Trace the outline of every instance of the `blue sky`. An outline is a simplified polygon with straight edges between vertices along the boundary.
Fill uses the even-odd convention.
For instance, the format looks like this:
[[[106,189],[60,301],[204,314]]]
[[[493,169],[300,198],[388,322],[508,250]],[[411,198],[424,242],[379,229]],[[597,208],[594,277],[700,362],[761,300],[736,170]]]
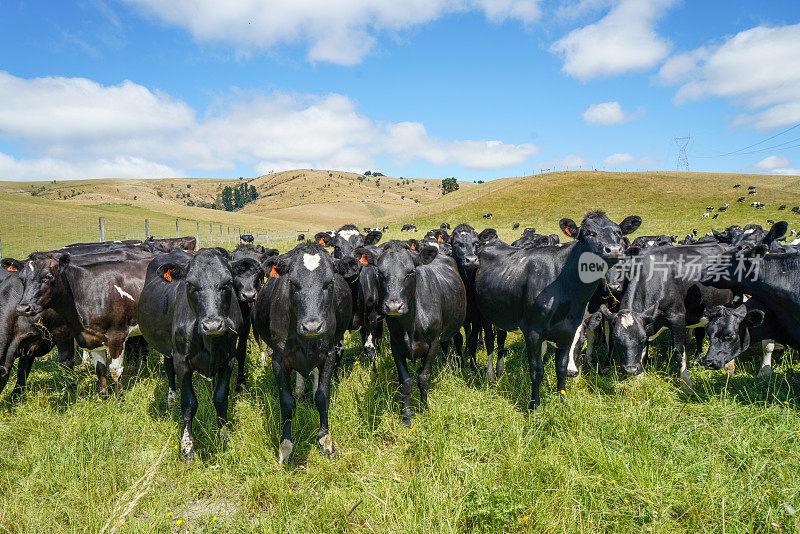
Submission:
[[[527,174],[539,169],[590,168],[625,170],[675,168],[674,136],[692,135],[688,156],[692,170],[800,174],[800,126],[800,88],[800,3],[793,1],[566,0],[561,2],[538,0],[231,0],[79,0],[75,2],[0,0],[0,179],[197,176],[202,177],[253,176],[273,170],[310,167],[360,171],[373,168],[394,176],[481,179]]]

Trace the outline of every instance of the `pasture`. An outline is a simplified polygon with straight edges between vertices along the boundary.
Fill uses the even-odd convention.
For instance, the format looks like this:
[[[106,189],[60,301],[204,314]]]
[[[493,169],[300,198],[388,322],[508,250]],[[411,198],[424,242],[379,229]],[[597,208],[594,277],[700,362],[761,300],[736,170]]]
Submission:
[[[93,373],[80,365],[70,374],[50,359],[37,360],[24,396],[12,404],[9,387],[0,398],[0,436],[0,531],[5,532],[311,532],[795,532],[800,526],[800,418],[798,400],[800,358],[788,349],[768,381],[756,380],[756,359],[741,361],[734,375],[692,367],[694,393],[681,391],[676,362],[668,358],[668,334],[661,337],[641,378],[624,379],[583,365],[579,378],[569,380],[564,403],[557,396],[552,350],[547,354],[541,408],[529,414],[530,382],[521,336],[511,333],[505,375],[495,384],[485,383],[486,351],[478,351],[479,375],[454,369],[442,357],[435,363],[428,412],[416,415],[409,430],[399,421],[400,397],[395,368],[385,342],[374,374],[360,351],[359,334],[345,336],[345,354],[331,400],[330,427],[338,455],[326,460],[315,447],[319,419],[310,395],[298,402],[293,428],[296,450],[288,468],[279,467],[276,454],[281,426],[275,379],[253,342],[248,349],[248,390],[233,396],[228,447],[214,438],[215,417],[208,380],[195,376],[200,405],[195,424],[196,456],[188,465],[178,455],[179,410],[167,408],[167,388],[160,356],[126,365],[124,400],[99,401]],[[458,207],[414,219],[420,230],[466,221],[479,228],[495,225],[506,240],[513,222],[536,226],[539,232],[555,233],[560,216],[580,217],[589,208],[604,207],[615,220],[635,212],[645,220],[637,234],[702,232],[731,224],[786,219],[794,229],[793,213],[773,211],[778,201],[794,206],[800,199],[800,189],[791,177],[757,177],[763,211],[736,204],[733,182],[749,183],[745,176],[613,175],[609,173],[559,173],[498,182],[494,193],[466,202],[466,191],[455,192],[448,202],[463,198]],[[701,206],[729,202],[732,209],[717,221],[700,220]],[[480,214],[492,211],[496,220],[482,222]],[[79,382],[75,392],[64,387],[73,378]],[[409,237],[392,228],[388,237]]]

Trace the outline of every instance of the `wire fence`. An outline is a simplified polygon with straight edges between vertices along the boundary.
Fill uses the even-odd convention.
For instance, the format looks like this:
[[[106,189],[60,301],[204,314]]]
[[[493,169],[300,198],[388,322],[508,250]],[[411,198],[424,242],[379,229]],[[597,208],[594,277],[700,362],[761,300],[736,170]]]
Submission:
[[[183,219],[170,220],[105,217],[62,217],[28,214],[0,214],[0,257],[24,257],[32,252],[54,250],[73,243],[125,240],[144,240],[149,237],[160,238],[195,236],[199,247],[237,245],[242,235],[253,235],[253,243],[273,244],[297,241],[299,236],[310,236],[310,230],[273,230]]]

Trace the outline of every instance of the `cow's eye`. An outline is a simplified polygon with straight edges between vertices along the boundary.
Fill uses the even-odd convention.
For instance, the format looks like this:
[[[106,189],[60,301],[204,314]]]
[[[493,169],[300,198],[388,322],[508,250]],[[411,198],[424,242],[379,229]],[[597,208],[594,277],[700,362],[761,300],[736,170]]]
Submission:
[[[44,281],[47,282],[51,282],[54,278],[52,274],[46,274],[43,278]]]
[[[584,233],[587,237],[592,237],[596,236],[596,233],[593,231],[589,230],[585,230]]]

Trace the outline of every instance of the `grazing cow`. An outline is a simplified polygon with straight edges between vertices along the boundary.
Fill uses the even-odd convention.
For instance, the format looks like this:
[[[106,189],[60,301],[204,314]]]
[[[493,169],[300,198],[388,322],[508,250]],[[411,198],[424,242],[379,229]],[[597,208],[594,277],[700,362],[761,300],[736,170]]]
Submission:
[[[493,219],[493,213],[487,213],[483,215],[484,220],[485,219]]]
[[[193,257],[180,250],[160,257],[148,265],[146,283],[139,300],[138,321],[142,334],[151,346],[164,355],[167,373],[172,384],[180,384],[182,421],[180,448],[183,459],[192,460],[194,448],[192,423],[199,405],[192,383],[194,371],[213,379],[213,400],[217,415],[218,436],[225,441],[229,397],[229,387],[238,330],[242,327],[242,319],[234,285],[234,276],[227,258],[218,248],[208,248],[199,250]]]
[[[401,229],[401,231],[411,231],[416,232],[417,230],[416,226],[412,224],[404,224]]]
[[[93,262],[71,264],[71,254],[67,252],[31,253],[26,267],[20,271],[20,278],[24,286],[23,294],[17,306],[17,314],[24,316],[37,316],[46,309],[52,309],[61,316],[79,346],[91,352],[94,365],[99,381],[98,386],[101,398],[107,398],[107,386],[106,369],[110,372],[116,392],[119,393],[118,382],[124,368],[124,343],[129,336],[139,334],[137,323],[137,304],[145,279],[147,266],[154,256],[145,252],[132,253],[129,259],[98,259]],[[111,361],[107,366],[106,353]]]
[[[378,257],[366,249],[359,249],[370,264],[376,266],[380,274],[380,301],[390,334],[392,352],[397,368],[403,400],[402,419],[406,426],[410,426],[411,419],[410,404],[412,389],[412,380],[408,368],[408,359],[422,359],[417,381],[420,391],[422,410],[426,409],[431,367],[440,346],[447,352],[448,343],[459,331],[465,320],[467,303],[466,291],[454,259],[438,254],[438,248],[424,247],[418,252],[412,250],[406,242],[394,240],[386,244]]]
[[[654,235],[652,236],[640,236],[635,238],[631,244],[632,247],[636,247],[641,249],[664,246],[671,246],[675,240],[671,236],[663,235]]]
[[[791,211],[794,213],[800,213],[800,206],[794,206],[796,207],[792,207]]]
[[[748,193],[750,195],[755,195],[757,192],[754,190],[749,190]]]
[[[512,230],[516,230],[519,229],[520,225],[520,223],[516,222],[518,223],[514,223],[512,227]]]
[[[694,328],[698,354],[701,349],[704,332],[701,328],[707,321],[707,314],[711,307],[729,302],[734,298],[731,292],[699,285],[696,279],[696,270],[687,268],[688,265],[702,266],[727,247],[715,242],[704,244],[647,250],[629,257],[628,261],[619,263],[610,269],[607,275],[609,289],[613,291],[621,290],[623,279],[627,284],[620,300],[620,311],[615,314],[601,307],[601,311],[610,324],[615,351],[621,358],[623,373],[634,375],[641,373],[643,369],[642,365],[648,348],[648,341],[656,338],[663,329],[669,329],[672,336],[672,346],[674,354],[681,359],[681,377],[688,388],[693,387],[688,372],[688,359],[686,353],[686,328]]]
[[[737,200],[737,202],[743,202],[745,201],[745,197],[739,197]]]
[[[306,237],[304,233],[300,233],[302,234],[298,234],[297,239],[298,242],[302,242],[305,241]]]
[[[353,316],[349,330],[360,330],[362,341],[363,352],[367,355],[373,370],[377,370],[376,361],[380,341],[383,336],[383,326],[382,319],[378,306],[378,290],[377,273],[373,267],[361,268],[357,277],[349,282],[352,295],[352,306]],[[372,230],[365,236],[361,234],[351,225],[345,225],[337,231],[332,241],[325,234],[316,234],[315,239],[318,243],[328,246],[333,245],[334,249],[333,257],[338,260],[347,257],[355,258],[364,266],[364,260],[355,251],[362,247],[374,248],[382,237],[382,232]]]
[[[254,242],[254,236],[251,234],[244,234],[240,235],[240,240],[242,243],[251,244]]]
[[[717,219],[719,214],[720,213],[715,213],[714,215],[713,213],[712,219]]]
[[[766,220],[767,224],[772,225],[774,225],[774,220],[770,219],[768,219]]]
[[[219,249],[229,262],[233,277],[234,287],[239,305],[242,318],[242,325],[238,332],[238,339],[236,349],[236,360],[238,364],[236,386],[237,391],[241,391],[246,385],[245,369],[247,346],[251,325],[251,311],[266,274],[264,264],[267,258],[278,255],[279,251],[275,249],[266,249],[259,245],[240,244],[234,251],[230,252]]]
[[[736,184],[732,187],[736,188],[739,188],[741,184]]]
[[[702,214],[701,219],[708,219],[710,217],[710,213],[707,212]]]
[[[771,377],[772,361],[772,352],[776,349],[791,343],[791,338],[769,309],[754,298],[750,298],[738,307],[728,306],[720,306],[714,309],[709,317],[709,322],[706,328],[709,336],[709,348],[702,362],[704,366],[713,369],[720,369],[757,343],[762,348],[762,364],[757,377],[763,379]]]
[[[574,358],[587,305],[602,278],[602,269],[596,272],[603,260],[621,257],[625,244],[624,235],[634,232],[641,225],[641,217],[630,216],[617,225],[602,212],[588,212],[580,227],[571,219],[561,219],[560,228],[576,241],[563,247],[550,247],[522,249],[507,245],[494,238],[483,244],[478,254],[480,264],[476,277],[476,286],[479,308],[484,319],[506,331],[521,329],[525,340],[532,386],[530,409],[534,409],[540,405],[539,389],[544,372],[542,357],[542,343],[549,341],[556,344],[557,388],[561,395],[565,394],[566,378],[577,374],[578,370]]]
[[[440,229],[444,231],[445,230],[450,230],[451,228],[450,224],[448,223],[443,223],[440,225]]]
[[[786,209],[786,205],[785,204],[778,206],[778,210],[784,210]]]
[[[713,212],[714,208],[713,206],[707,206],[706,210],[709,212]]]
[[[756,189],[756,186],[750,185],[752,186],[748,186],[748,190],[752,190]]]
[[[282,421],[282,434],[278,453],[280,464],[289,461],[294,447],[291,434],[291,425],[295,404],[289,382],[292,370],[307,378],[314,369],[319,369],[319,381],[315,396],[315,404],[320,416],[320,425],[317,442],[323,454],[330,457],[335,453],[334,444],[328,429],[328,411],[330,399],[330,382],[337,360],[337,347],[352,319],[352,296],[348,284],[358,277],[361,264],[350,256],[339,259],[332,258],[321,244],[307,241],[284,255],[268,258],[266,264],[271,273],[260,292],[255,304],[253,325],[255,331],[272,349],[272,366],[278,388]]]

